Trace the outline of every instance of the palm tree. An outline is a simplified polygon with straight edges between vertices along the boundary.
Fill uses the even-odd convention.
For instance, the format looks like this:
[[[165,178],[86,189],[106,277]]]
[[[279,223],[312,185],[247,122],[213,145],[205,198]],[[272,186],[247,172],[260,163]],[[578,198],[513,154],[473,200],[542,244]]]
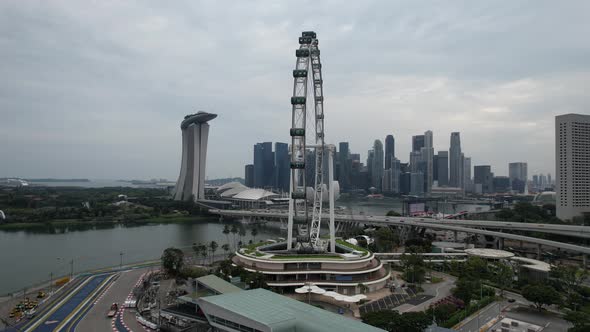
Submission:
[[[238,235],[239,235],[239,242],[242,242],[242,236],[243,238],[246,234],[246,231],[244,227],[242,227],[244,226],[240,227]],[[241,245],[240,246],[241,248]]]
[[[253,228],[251,231],[251,234],[253,238],[253,242],[256,243],[256,236],[258,235],[258,231],[257,228]]]
[[[227,258],[228,254],[228,253],[230,249],[229,244],[225,243],[227,244],[223,244],[222,246],[222,250],[223,249],[226,255]]]
[[[208,255],[208,249],[207,245],[203,244],[199,244],[200,252],[202,257],[205,262],[206,260],[206,259]],[[202,260],[202,264],[204,264],[203,262]]]
[[[193,243],[192,248],[193,252],[194,250],[195,260],[199,258],[198,257],[201,251],[201,244],[199,243],[200,244]]]
[[[212,253],[211,258],[211,265],[213,264],[215,252],[217,250],[218,246],[217,242],[213,241],[211,241],[209,245],[209,247]]]
[[[226,237],[226,242],[230,243],[229,242],[229,239],[230,229],[228,225],[226,225],[228,224],[224,225],[224,228],[222,232]]]
[[[238,249],[236,247],[236,235],[238,232],[238,230],[235,224],[233,224],[230,231],[232,233],[234,249],[234,250]]]

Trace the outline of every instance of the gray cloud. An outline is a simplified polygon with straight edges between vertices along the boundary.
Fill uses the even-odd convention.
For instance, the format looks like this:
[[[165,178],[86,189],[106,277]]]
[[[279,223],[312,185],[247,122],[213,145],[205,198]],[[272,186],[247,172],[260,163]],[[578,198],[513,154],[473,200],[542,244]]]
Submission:
[[[326,97],[326,132],[329,142],[350,141],[352,149],[365,155],[374,140],[391,133],[396,137],[396,150],[403,161],[408,157],[411,136],[433,129],[436,150],[448,149],[450,131],[461,131],[464,151],[473,158],[473,164],[492,164],[497,174],[506,174],[508,161],[528,160],[530,172],[554,172],[553,116],[568,112],[587,113],[590,100],[585,88],[590,85],[590,47],[584,38],[590,31],[590,24],[585,15],[590,9],[588,1],[553,2],[549,1],[453,2],[414,2],[365,1],[344,5],[338,1],[259,2],[249,1],[192,1],[168,3],[137,1],[50,1],[26,2],[13,0],[0,2],[0,176],[35,176],[113,178],[177,177],[180,160],[180,121],[185,114],[200,109],[220,114],[211,124],[208,177],[242,176],[244,164],[252,161],[252,144],[261,141],[288,141],[291,77],[298,34],[312,28],[320,34]]]

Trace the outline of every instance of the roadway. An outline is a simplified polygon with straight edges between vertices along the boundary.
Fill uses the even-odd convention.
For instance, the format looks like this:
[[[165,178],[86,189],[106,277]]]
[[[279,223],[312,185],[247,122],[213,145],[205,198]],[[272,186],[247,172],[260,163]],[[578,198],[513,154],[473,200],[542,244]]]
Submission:
[[[38,310],[34,318],[21,325],[17,326],[19,330],[25,332],[74,331],[78,323],[88,309],[100,294],[105,289],[116,279],[117,275],[113,273],[104,273],[95,275],[81,276],[75,280],[70,288],[61,292],[56,294],[48,303]]]
[[[106,291],[101,297],[97,299],[82,318],[74,331],[81,332],[100,332],[112,330],[111,323],[112,319],[107,317],[107,313],[113,303],[123,304],[129,293],[133,288],[140,276],[149,269],[146,268],[130,270],[121,272],[119,277]],[[125,319],[125,323],[129,326],[131,330],[138,331],[143,331],[138,325],[134,325],[135,317],[126,312],[125,317],[131,316],[132,320]]]
[[[497,238],[507,239],[532,243],[540,245],[569,250],[587,255],[590,254],[590,247],[587,247],[574,244],[560,242],[527,236],[514,234],[455,225],[449,223],[455,220],[448,220],[444,219],[437,222],[433,220],[426,222],[424,218],[392,217],[366,216],[359,217],[340,215],[336,215],[336,221],[343,222],[356,222],[366,224],[386,226],[411,226],[419,228],[426,228],[452,231],[489,236]],[[255,217],[284,219],[288,218],[288,212],[274,211],[265,212],[259,211],[231,210],[220,210],[212,209],[208,212],[222,216],[237,217]],[[572,227],[583,227],[584,232],[577,234],[590,234],[590,227],[586,226],[557,225],[549,224],[527,224],[528,230],[549,233],[557,233],[553,228],[557,227],[567,231],[569,235],[573,235],[574,231],[569,229]]]
[[[455,329],[460,332],[476,332],[480,330],[484,326],[493,319],[497,318],[499,315],[503,306],[504,302],[493,302],[484,308],[477,314],[470,316],[468,321],[462,323],[462,327]]]

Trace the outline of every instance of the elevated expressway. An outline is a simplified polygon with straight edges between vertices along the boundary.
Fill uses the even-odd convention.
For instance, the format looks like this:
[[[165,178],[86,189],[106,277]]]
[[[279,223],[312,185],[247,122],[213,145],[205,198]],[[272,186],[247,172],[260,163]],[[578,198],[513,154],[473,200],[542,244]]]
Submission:
[[[335,214],[335,222],[363,223],[362,224],[385,226],[410,226],[421,228],[450,231],[489,236],[501,239],[506,239],[536,244],[542,246],[547,246],[577,252],[586,255],[590,254],[590,247],[580,245],[549,240],[528,236],[503,232],[501,231],[519,231],[536,232],[571,236],[573,237],[590,238],[590,226],[525,223],[503,222],[492,221],[432,219],[409,217],[388,217],[364,215],[353,215]],[[287,211],[245,210],[228,210],[210,209],[209,212],[224,217],[272,219],[285,220],[288,216]]]

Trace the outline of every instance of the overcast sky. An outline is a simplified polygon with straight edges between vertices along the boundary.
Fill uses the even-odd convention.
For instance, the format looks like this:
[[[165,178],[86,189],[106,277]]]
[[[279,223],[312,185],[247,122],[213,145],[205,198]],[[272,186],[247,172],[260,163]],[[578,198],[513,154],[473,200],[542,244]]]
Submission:
[[[179,125],[184,115],[202,110],[219,114],[211,123],[207,177],[243,176],[243,165],[252,161],[254,143],[264,141],[289,141],[293,66],[298,37],[303,30],[316,30],[320,43],[324,80],[326,135],[327,142],[350,141],[351,150],[365,158],[374,141],[392,133],[396,140],[396,157],[407,162],[413,135],[433,130],[435,150],[448,150],[451,131],[460,131],[464,153],[472,158],[472,165],[491,164],[496,175],[507,175],[508,161],[528,161],[530,176],[536,172],[554,173],[554,115],[565,113],[590,113],[590,19],[590,1],[289,1],[40,1],[0,0],[0,176],[39,177],[79,177],[107,179],[177,178],[180,166],[181,136]]]

